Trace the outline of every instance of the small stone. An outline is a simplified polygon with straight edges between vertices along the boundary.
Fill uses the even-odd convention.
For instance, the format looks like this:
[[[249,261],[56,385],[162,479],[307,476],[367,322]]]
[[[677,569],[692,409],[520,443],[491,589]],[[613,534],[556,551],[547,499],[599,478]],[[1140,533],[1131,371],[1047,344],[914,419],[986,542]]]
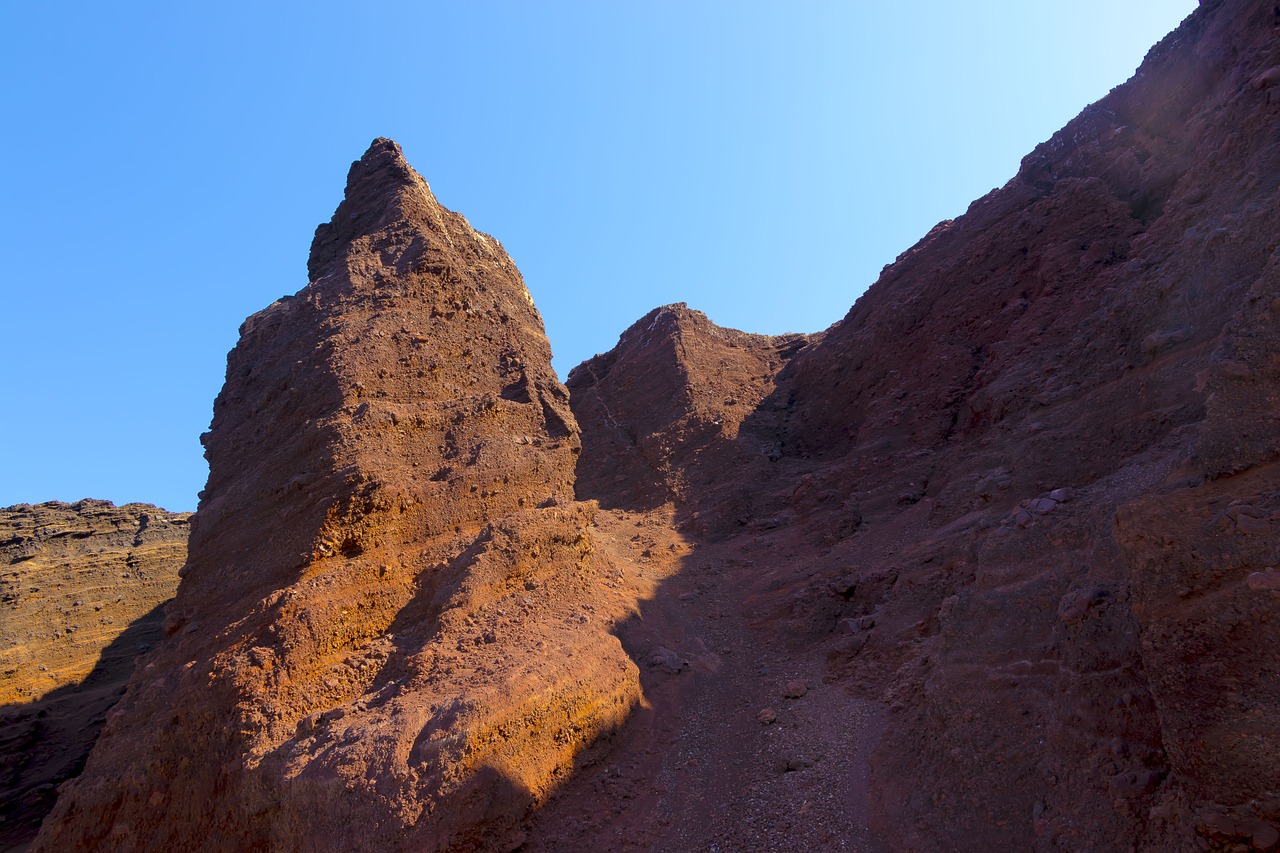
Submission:
[[[814,761],[810,758],[802,754],[796,754],[788,757],[779,762],[778,768],[783,772],[795,772],[807,769],[814,765]]]
[[[1046,514],[1057,508],[1058,502],[1050,498],[1036,498],[1030,502],[1028,507],[1030,511],[1039,514]]]
[[[1251,573],[1246,580],[1246,584],[1250,590],[1263,591],[1280,592],[1280,571],[1276,571],[1274,568],[1270,568],[1265,571]]]
[[[796,699],[803,697],[807,692],[808,688],[806,683],[801,680],[792,680],[786,684],[783,690],[783,696],[787,698]]]
[[[1052,490],[1047,497],[1059,503],[1064,503],[1072,499],[1074,496],[1072,489],[1065,487]]]
[[[777,716],[776,712],[769,708],[765,708],[758,713],[757,719],[761,724],[768,725],[772,724],[777,721]]]
[[[296,727],[296,736],[300,738],[310,736],[315,730],[320,723],[321,717],[320,712],[315,712],[299,720]]]
[[[688,666],[688,662],[673,651],[664,646],[659,646],[651,651],[647,659],[647,665],[651,668],[672,674],[677,674]]]
[[[1266,850],[1275,847],[1280,841],[1280,830],[1273,825],[1262,823],[1262,825],[1254,829],[1251,838],[1253,846],[1260,850]]]
[[[1265,519],[1241,514],[1236,519],[1236,524],[1238,529],[1243,533],[1250,534],[1267,533],[1270,527],[1269,522]]]

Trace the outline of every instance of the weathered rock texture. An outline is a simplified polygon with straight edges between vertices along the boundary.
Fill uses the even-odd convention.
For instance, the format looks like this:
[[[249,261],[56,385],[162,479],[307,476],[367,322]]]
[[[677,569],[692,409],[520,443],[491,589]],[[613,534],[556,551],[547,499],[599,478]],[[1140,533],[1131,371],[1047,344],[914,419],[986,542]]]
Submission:
[[[185,556],[189,514],[167,512],[142,503],[117,507],[106,501],[85,500],[74,504],[21,505],[0,510],[0,687],[0,850],[26,846],[55,801],[57,785],[79,773],[112,705],[124,691],[138,656],[161,637],[161,605],[172,597]]]
[[[762,401],[774,390],[775,376],[793,354],[811,342],[812,336],[790,335],[775,337],[748,334],[714,325],[705,315],[680,304],[655,309],[624,332],[614,350],[588,360],[571,371],[567,383],[572,395],[571,406],[580,421],[592,424],[591,433],[583,435],[583,453],[577,469],[577,492],[600,497],[604,505],[650,510],[672,500],[683,504],[696,496],[720,495],[721,489],[741,490],[769,471],[755,463],[777,455],[775,437],[758,428],[738,441],[744,420],[754,412],[758,421]],[[734,454],[732,459],[708,457],[727,450]]]
[[[727,365],[722,333],[667,308],[627,331],[615,350],[580,367],[570,379],[587,459],[606,458],[578,481],[579,497],[631,508],[672,498],[681,530],[710,537],[690,573],[714,556],[775,668],[826,656],[825,678],[892,709],[871,761],[869,818],[880,845],[894,850],[1099,849],[1185,850],[1242,844],[1271,850],[1280,826],[1280,580],[1274,483],[1280,475],[1280,229],[1280,15],[1269,2],[1209,1],[1150,53],[1139,72],[1026,158],[1017,176],[905,252],[842,320],[767,379],[767,397],[722,435],[688,427],[690,413],[720,400],[678,393]],[[782,836],[688,834],[690,845],[796,844],[796,824]],[[821,735],[831,756],[845,734]],[[580,785],[563,798],[593,796]]]
[[[1151,52],[1138,73],[1031,154],[1013,179],[904,253],[842,320],[821,336],[768,338],[721,329],[682,305],[657,309],[570,376],[573,409],[553,374],[539,318],[501,247],[437,204],[391,143],[380,140],[352,170],[345,203],[315,237],[309,287],[247,321],[206,443],[212,470],[165,642],[147,658],[90,759],[44,826],[40,849],[300,849],[748,850],[1271,850],[1280,846],[1280,356],[1280,10],[1260,0],[1210,0]],[[581,750],[605,730],[616,734],[594,753]]]
[[[379,139],[351,169],[345,198],[331,222],[316,229],[307,287],[246,321],[204,442],[212,474],[195,518],[184,580],[166,618],[167,639],[150,657],[111,718],[83,776],[63,793],[36,849],[468,850],[511,845],[517,823],[596,735],[619,724],[640,696],[636,668],[607,629],[623,605],[601,581],[611,566],[591,546],[592,505],[573,503],[573,470],[581,444],[566,392],[551,370],[549,346],[526,287],[500,245],[439,204],[394,143]]]
[[[894,848],[1110,848],[1126,842],[1157,850],[1194,849],[1197,835],[1228,837],[1200,816],[1219,809],[1241,824],[1280,824],[1275,775],[1256,768],[1280,766],[1280,706],[1272,686],[1280,665],[1277,599],[1246,580],[1280,557],[1271,547],[1250,548],[1270,510],[1264,487],[1277,454],[1277,321],[1280,317],[1280,139],[1275,132],[1280,113],[1280,19],[1270,2],[1208,2],[1152,51],[1133,80],[1090,108],[1023,161],[1019,175],[906,253],[819,345],[798,356],[784,384],[796,407],[782,435],[787,459],[822,488],[851,483],[868,529],[810,563],[850,600],[841,618],[871,616],[875,623],[858,650],[834,651],[835,671],[896,705],[873,765],[873,821]],[[1229,528],[1191,521],[1236,497],[1257,510],[1237,509]],[[914,516],[889,547],[879,534]]]

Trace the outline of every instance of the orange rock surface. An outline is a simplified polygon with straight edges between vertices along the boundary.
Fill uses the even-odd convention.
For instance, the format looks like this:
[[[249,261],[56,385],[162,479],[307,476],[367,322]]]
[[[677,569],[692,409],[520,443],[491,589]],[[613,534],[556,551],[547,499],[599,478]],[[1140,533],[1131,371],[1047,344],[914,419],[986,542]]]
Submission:
[[[247,320],[205,441],[211,469],[164,643],[146,658],[79,778],[64,788],[36,849],[526,850],[1275,850],[1280,843],[1280,551],[1280,417],[1280,11],[1260,0],[1206,0],[1134,75],[1027,157],[1015,177],[907,250],[839,323],[820,335],[770,338],[722,329],[681,304],[654,310],[560,386],[538,315],[502,247],[438,205],[392,143],[380,139],[351,170],[346,199],[313,243],[309,287]]]
[[[55,801],[57,785],[79,773],[111,706],[116,702],[132,674],[136,658],[162,637],[162,604],[173,596],[185,556],[189,514],[167,512],[142,503],[117,507],[106,501],[83,500],[74,504],[49,503],[0,509],[0,665],[0,849],[24,849]]]
[[[510,844],[526,811],[571,769],[578,751],[620,723],[640,698],[637,670],[609,629],[626,604],[608,583],[617,571],[592,544],[593,505],[573,501],[573,469],[581,445],[566,391],[552,371],[543,326],[518,273],[499,243],[440,206],[393,142],[378,140],[351,170],[345,200],[314,240],[308,287],[245,321],[205,444],[212,472],[194,524],[183,582],[167,614],[165,643],[150,657],[109,721],[84,774],[64,792],[35,849],[468,850]]]

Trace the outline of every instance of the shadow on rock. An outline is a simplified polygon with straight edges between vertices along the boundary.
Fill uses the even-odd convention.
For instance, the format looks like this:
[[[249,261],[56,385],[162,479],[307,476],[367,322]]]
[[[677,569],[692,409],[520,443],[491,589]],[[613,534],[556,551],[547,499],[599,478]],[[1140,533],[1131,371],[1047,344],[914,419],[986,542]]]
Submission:
[[[0,844],[5,852],[25,850],[34,838],[42,820],[53,809],[57,796],[57,786],[81,772],[109,712],[123,693],[139,657],[163,636],[163,608],[162,603],[124,629],[103,651],[92,671],[78,684],[57,689],[36,702],[0,706]]]

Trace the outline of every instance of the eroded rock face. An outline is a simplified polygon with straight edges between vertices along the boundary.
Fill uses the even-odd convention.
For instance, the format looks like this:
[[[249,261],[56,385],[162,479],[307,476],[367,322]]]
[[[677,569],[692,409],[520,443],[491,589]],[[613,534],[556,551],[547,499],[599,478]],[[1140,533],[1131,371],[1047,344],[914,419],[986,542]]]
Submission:
[[[206,444],[212,469],[165,643],[148,657],[90,760],[43,830],[41,849],[488,849],[683,849],[1104,850],[1274,849],[1280,841],[1279,557],[1273,548],[1279,508],[1280,186],[1280,14],[1261,0],[1213,0],[1153,49],[1138,74],[1026,157],[1017,176],[902,255],[841,322],[820,336],[768,338],[721,329],[682,305],[657,309],[570,376],[573,409],[552,373],[540,321],[502,248],[438,205],[393,144],[380,139],[352,170],[345,203],[316,236],[309,287],[247,321]],[[616,737],[603,773],[567,774],[588,741],[626,720],[643,686],[648,703]],[[525,821],[561,780],[558,798]]]
[[[791,358],[818,336],[799,335],[769,336],[747,334],[715,325],[702,313],[678,304],[655,309],[624,332],[615,348],[571,370],[567,383],[576,417],[591,428],[583,433],[584,451],[577,468],[576,490],[583,499],[598,499],[603,506],[648,510],[673,501],[682,505],[743,487],[768,473],[768,461],[779,453],[772,431],[761,427],[762,403],[774,389],[774,378]]]
[[[1280,520],[1280,472],[1274,462],[1203,486],[1144,498],[1122,507],[1117,516],[1116,536],[1130,567],[1133,614],[1141,629],[1143,666],[1161,722],[1161,738],[1172,780],[1200,830],[1221,840],[1247,841],[1280,814],[1280,770],[1274,745],[1280,726],[1280,629],[1275,618],[1280,598],[1280,573],[1276,567],[1277,524]]]
[[[1271,846],[1280,821],[1273,767],[1280,766],[1280,708],[1271,649],[1279,647],[1271,474],[1277,452],[1278,272],[1280,51],[1273,3],[1224,0],[1207,3],[1150,53],[1140,72],[1025,158],[1018,176],[902,255],[841,322],[789,360],[734,438],[667,429],[671,412],[704,405],[657,406],[698,359],[635,345],[644,322],[627,333],[616,350],[587,363],[600,381],[572,380],[585,448],[599,440],[622,475],[620,485],[594,481],[592,494],[634,489],[645,463],[665,483],[738,481],[738,496],[685,487],[664,494],[687,508],[683,530],[729,532],[724,554],[758,559],[756,570],[738,573],[742,604],[760,637],[783,637],[785,660],[827,656],[827,677],[892,709],[872,762],[870,822],[889,849],[1196,849],[1200,843]],[[776,448],[763,472],[727,463],[770,443]],[[606,374],[621,380],[607,407],[577,393],[609,386]],[[614,400],[628,405],[636,420],[615,416]]]
[[[124,690],[138,657],[162,636],[162,604],[173,596],[186,552],[189,513],[170,513],[149,505],[133,504],[117,507],[106,501],[83,500],[73,504],[54,502],[0,509],[0,698],[0,847],[22,846],[31,840],[56,799],[56,786],[79,773],[110,709]]]
[[[1209,507],[1242,499],[1244,524],[1260,530],[1271,509],[1261,486],[1239,475],[1276,457],[1275,313],[1277,295],[1277,96],[1267,74],[1280,60],[1272,3],[1209,2],[1151,52],[1136,78],[1087,110],[1024,161],[1018,176],[906,252],[822,342],[799,354],[778,386],[796,402],[783,439],[783,467],[859,505],[865,527],[807,565],[847,597],[839,619],[873,617],[875,626],[831,651],[834,669],[851,685],[880,693],[896,709],[873,764],[873,819],[887,844],[897,849],[1104,848],[1123,840],[1153,849],[1190,849],[1199,833],[1223,840],[1201,815],[1217,809],[1238,821],[1277,825],[1274,775],[1257,767],[1279,763],[1268,651],[1278,643],[1275,600],[1245,584],[1275,557],[1234,542],[1204,516]],[[1233,761],[1247,742],[1257,749],[1247,764]],[[1215,669],[1198,684],[1187,669]]]
[[[550,349],[528,291],[500,245],[439,204],[393,142],[379,139],[351,169],[345,198],[331,222],[316,229],[306,288],[245,321],[205,443],[211,474],[196,517],[183,581],[164,626],[168,634],[115,710],[83,776],[64,792],[35,849],[473,850],[510,847],[520,818],[596,735],[620,723],[639,695],[636,668],[607,629],[618,605],[598,598],[596,579],[609,566],[591,545],[592,505],[573,501],[573,470],[581,444],[566,392],[550,368]]]

